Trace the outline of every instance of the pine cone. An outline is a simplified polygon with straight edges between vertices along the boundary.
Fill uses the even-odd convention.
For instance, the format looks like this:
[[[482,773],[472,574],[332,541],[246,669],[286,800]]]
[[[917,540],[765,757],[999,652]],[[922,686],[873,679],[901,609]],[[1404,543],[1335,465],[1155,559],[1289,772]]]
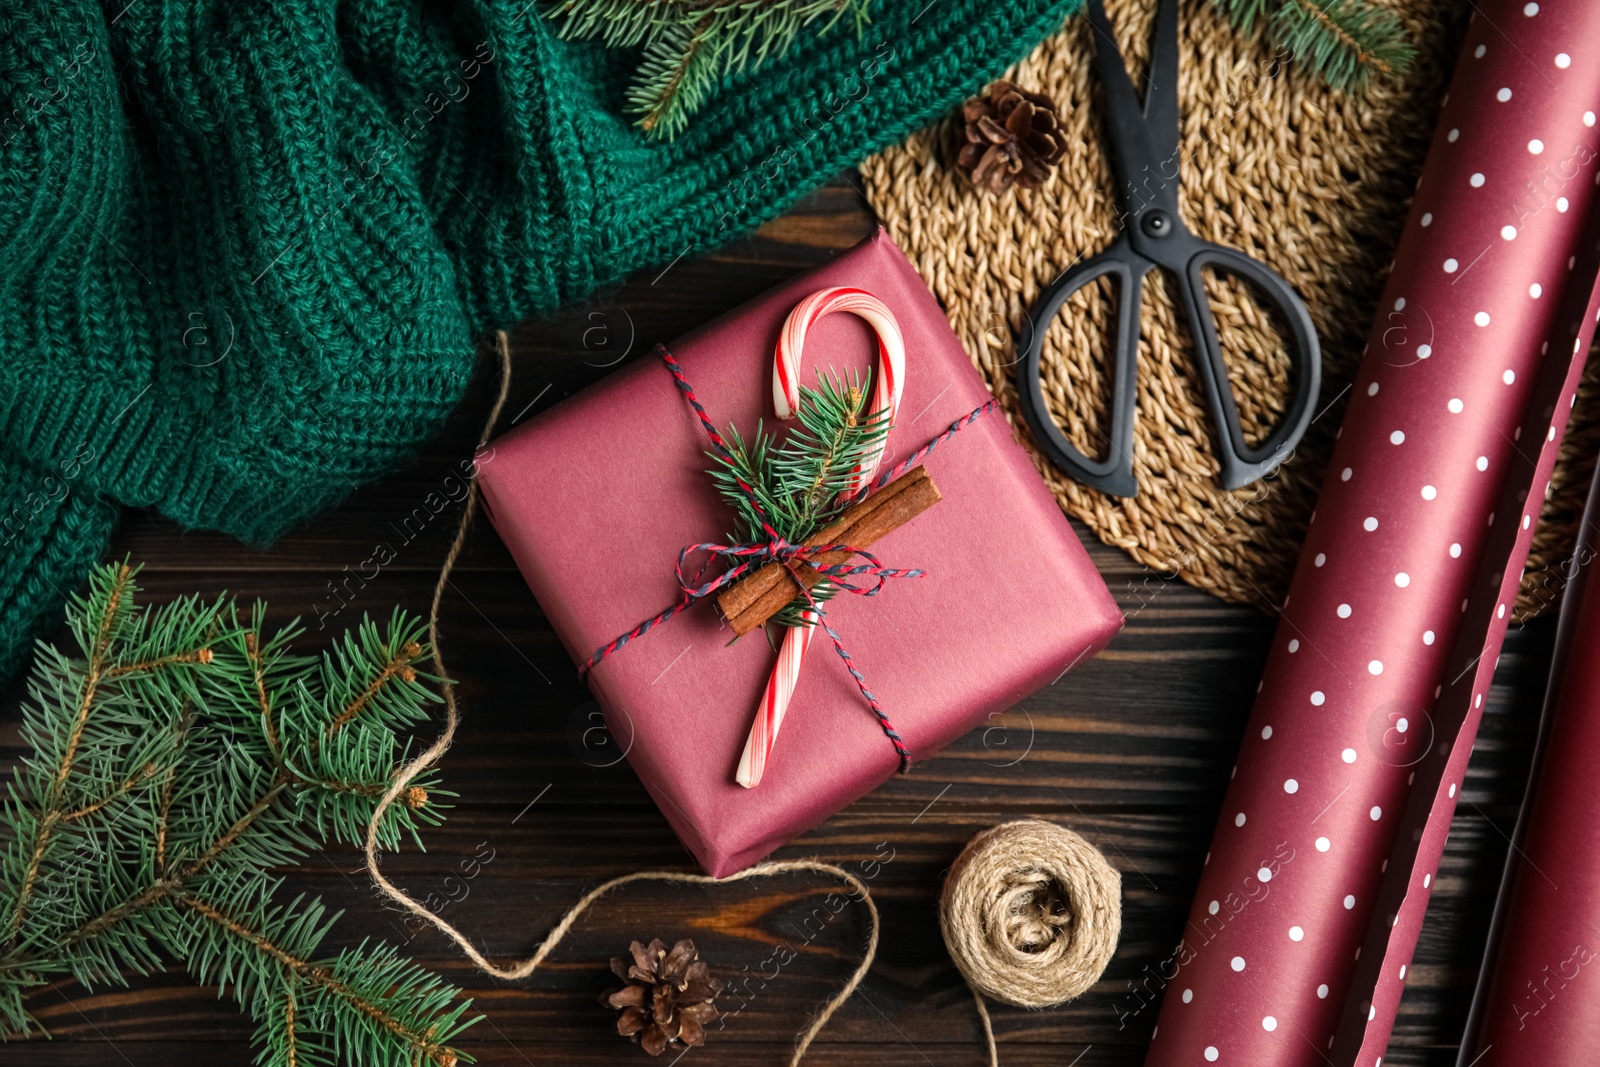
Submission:
[[[989,192],[999,194],[1014,183],[1029,190],[1041,186],[1065,151],[1065,140],[1054,101],[1045,94],[1028,91],[1007,80],[996,81],[985,94],[963,104],[964,138],[956,163],[975,186],[988,188]]]
[[[618,1034],[637,1040],[650,1055],[658,1056],[670,1045],[701,1046],[705,1041],[705,1026],[719,1017],[713,1002],[721,989],[721,983],[709,977],[708,965],[699,960],[694,942],[680,939],[669,951],[660,939],[655,939],[647,946],[632,941],[629,957],[612,957],[611,969],[625,984],[600,996],[601,1003],[622,1012],[617,1021]]]

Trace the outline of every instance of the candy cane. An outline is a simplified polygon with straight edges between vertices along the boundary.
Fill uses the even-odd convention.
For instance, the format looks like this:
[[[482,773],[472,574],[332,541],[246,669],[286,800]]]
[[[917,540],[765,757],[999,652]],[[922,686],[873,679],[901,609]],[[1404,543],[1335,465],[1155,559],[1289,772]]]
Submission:
[[[834,287],[816,292],[797,305],[787,318],[778,340],[775,353],[773,388],[774,407],[778,418],[785,420],[795,417],[800,403],[799,372],[804,342],[810,327],[827,314],[839,311],[850,312],[867,321],[874,329],[878,342],[878,361],[869,415],[887,411],[891,424],[897,412],[903,388],[905,351],[902,334],[892,313],[880,300],[864,290],[850,287]],[[851,487],[852,493],[858,490],[876,469],[886,444],[886,436],[867,458]]]
[[[869,322],[878,337],[878,359],[869,416],[885,412],[891,427],[898,411],[903,386],[905,353],[902,334],[892,313],[880,300],[860,288],[836,287],[817,291],[797,305],[784,324],[775,351],[773,388],[774,406],[779,419],[793,419],[800,405],[799,368],[807,331],[823,316],[836,311],[850,312]],[[760,783],[799,677],[800,669],[819,617],[809,609],[802,614],[806,625],[789,628],[759,705],[735,776],[740,785],[750,789]],[[880,464],[888,434],[864,460],[848,490],[852,496],[871,479]]]

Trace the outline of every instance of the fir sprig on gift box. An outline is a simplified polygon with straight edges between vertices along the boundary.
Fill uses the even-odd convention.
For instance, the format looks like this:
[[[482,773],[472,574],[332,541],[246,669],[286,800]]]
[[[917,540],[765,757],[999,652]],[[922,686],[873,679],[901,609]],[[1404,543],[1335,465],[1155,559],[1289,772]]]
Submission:
[[[741,543],[767,540],[762,519],[739,483],[750,486],[767,520],[782,538],[797,545],[838,516],[849,503],[860,470],[884,443],[891,425],[887,410],[868,414],[870,395],[858,376],[819,375],[817,389],[801,388],[795,426],[780,442],[759,423],[754,438],[748,442],[731,426],[726,434],[731,460],[709,452],[718,465],[709,472],[721,496],[736,513],[739,522],[730,540]],[[811,625],[803,614],[810,603],[799,596],[770,620],[780,626]],[[826,579],[812,588],[811,598],[821,604],[838,593],[838,588]]]
[[[124,564],[101,567],[68,611],[75,655],[41,644],[23,712],[22,736],[33,752],[16,767],[0,812],[0,1024],[11,1037],[46,1032],[25,1007],[27,993],[67,976],[86,986],[126,983],[126,972],[149,973],[177,960],[201,983],[216,983],[257,1020],[258,1063],[279,1065],[411,1063],[449,1067],[466,1057],[448,1045],[472,1020],[459,991],[381,943],[318,957],[319,947],[337,918],[317,899],[276,900],[281,881],[269,873],[332,840],[358,845],[405,747],[399,733],[421,721],[434,696],[415,666],[427,656],[420,624],[397,612],[383,628],[368,621],[319,660],[290,652],[297,627],[265,632],[262,603],[242,614],[232,600],[187,598],[150,610],[136,604],[135,570]],[[442,818],[431,775],[390,808],[378,837],[389,848]]]
[[[560,20],[562,37],[603,40],[608,47],[644,47],[639,69],[627,93],[628,104],[638,126],[650,137],[670,140],[683,130],[719,77],[758,67],[767,59],[784,54],[802,28],[824,33],[848,14],[858,33],[865,22],[868,0],[636,0],[563,0],[550,6],[548,16]]]

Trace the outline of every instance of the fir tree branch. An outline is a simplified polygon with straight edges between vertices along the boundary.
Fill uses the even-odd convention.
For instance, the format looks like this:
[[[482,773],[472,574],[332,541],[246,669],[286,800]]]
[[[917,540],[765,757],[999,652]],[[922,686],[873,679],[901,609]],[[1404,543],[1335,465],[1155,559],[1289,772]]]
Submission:
[[[212,660],[213,653],[208,645],[190,651],[172,654],[148,661],[114,666],[105,671],[104,678],[111,679],[133,674],[148,673],[160,670],[176,665],[209,664]]]
[[[751,492],[778,535],[793,543],[801,542],[834,518],[849,503],[861,471],[884,442],[891,426],[887,412],[867,413],[869,394],[860,380],[820,374],[818,389],[802,388],[796,418],[799,425],[779,444],[759,426],[754,439],[748,446],[733,426],[726,432],[730,457],[711,454],[719,466],[709,472],[721,495],[738,517],[738,532],[734,539],[743,542],[764,540],[762,517],[748,499]],[[825,580],[812,587],[810,598],[798,596],[769,619],[766,635],[777,651],[772,628],[815,625],[807,610],[836,596],[838,585]]]
[[[699,22],[685,40],[679,42],[674,35],[665,39],[664,46],[653,43],[647,51],[639,90],[630,96],[640,115],[637,124],[647,135],[659,133],[670,138],[679,132],[689,112],[693,110],[704,79],[694,77],[704,60],[702,55],[707,47],[707,34],[715,21],[707,16]]]
[[[169,830],[173,793],[178,767],[176,758],[167,769],[158,804],[155,844],[155,869],[158,876],[164,876],[166,871],[166,847]],[[187,705],[175,729],[174,746],[175,752],[180,750],[194,717],[193,705]]]
[[[36,754],[19,762],[0,802],[0,900],[6,913],[0,939],[0,1033],[37,1034],[45,1030],[26,1010],[26,992],[66,975],[86,984],[125,982],[127,971],[147,973],[176,957],[201,981],[224,985],[256,1020],[261,1062],[328,1067],[338,1058],[350,1063],[453,1062],[459,1055],[443,1044],[473,1022],[458,991],[383,945],[346,951],[326,963],[310,962],[333,920],[319,901],[277,906],[271,868],[297,860],[320,840],[350,838],[366,827],[404,749],[400,733],[423,719],[427,703],[436,699],[410,663],[426,655],[419,623],[396,612],[385,630],[367,620],[319,661],[289,654],[294,625],[264,640],[255,619],[244,625],[231,602],[184,599],[147,612],[134,604],[136,567],[100,568],[68,611],[78,655],[41,647],[23,710],[22,735]],[[421,779],[390,809],[384,832],[394,834],[440,820]]]
[[[385,665],[377,677],[350,703],[344,707],[324,729],[323,739],[330,738],[361,714],[383,687],[397,677],[409,682],[415,680],[416,675],[412,665],[424,654],[421,646],[414,641],[406,643]]]
[[[163,768],[152,763],[146,765],[133,775],[126,779],[110,792],[82,807],[74,811],[60,815],[59,822],[66,823],[87,817],[103,809],[118,799],[127,795],[150,779],[156,776]]]
[[[201,855],[183,866],[173,875],[162,877],[134,896],[86,923],[63,938],[63,943],[68,944],[85,941],[103,934],[112,927],[145,909],[168,898],[179,890],[220,856],[265,813],[270,810],[289,784],[286,777],[278,777],[262,797]]]
[[[207,866],[236,842],[258,819],[272,808],[288,785],[287,779],[281,776],[274,780],[272,785],[263,796],[200,856],[184,865],[180,878],[186,880],[201,872]]]
[[[297,774],[297,778],[304,783],[332,792],[374,799],[382,796],[388,790],[389,782],[369,782],[328,778],[307,777]],[[427,804],[429,795],[425,787],[411,786],[400,797],[401,802],[413,810],[418,810]]]
[[[155,869],[158,876],[164,876],[166,871],[166,848],[169,831],[173,792],[178,766],[174,764],[169,770],[163,785],[158,808],[158,818],[155,842]]]
[[[297,1067],[298,1055],[298,1042],[296,1024],[296,1001],[292,990],[286,994],[285,1011],[285,1025],[284,1030],[286,1042],[286,1053],[287,1067]]]
[[[53,813],[47,813],[39,822],[34,843],[6,931],[5,942],[8,951],[15,946],[25,918],[27,905],[37,884],[40,868],[50,834],[58,817]]]
[[[1391,73],[1393,68],[1380,58],[1366,52],[1350,31],[1333,19],[1321,6],[1306,0],[1292,0],[1296,5],[1325,29],[1346,49],[1355,55],[1356,62],[1371,66],[1384,73]]]
[[[98,634],[90,657],[86,683],[51,790],[52,800],[60,796],[70,775],[79,746],[98,692],[115,628],[115,624],[133,577],[132,568],[124,564],[117,567],[106,604],[98,626]]]
[[[74,761],[92,708],[98,693],[116,616],[132,576],[130,568],[124,565],[118,568],[114,585],[99,627],[99,634],[89,661],[88,674],[83,693],[60,761],[51,786],[50,794],[52,801],[60,796],[71,773]]]
[[[566,38],[600,39],[609,47],[644,48],[639,68],[627,92],[629,109],[648,138],[669,140],[680,133],[719,77],[754,68],[787,51],[801,30],[812,26],[817,34],[827,33],[845,15],[853,15],[858,34],[866,19],[869,0],[590,0],[563,0],[549,5],[548,17],[561,20],[560,34]]]
[[[166,767],[152,761],[146,763],[107,793],[72,812],[61,815],[59,821],[64,824],[84,818],[105,808],[116,800],[128,795],[166,769],[169,783],[176,770],[176,762]],[[174,728],[174,747],[180,742],[193,716],[192,706],[186,704],[184,711]]]
[[[1405,70],[1415,57],[1415,50],[1395,13],[1365,0],[1213,0],[1239,32],[1249,32],[1259,17],[1268,21],[1275,42],[1334,87],[1346,91],[1361,89],[1373,73],[1388,75]]]
[[[247,657],[251,667],[253,684],[257,701],[259,705],[264,735],[275,759],[281,760],[281,749],[271,701],[266,690],[264,674],[264,664],[259,645],[258,633],[252,629],[244,633],[243,639]]]
[[[403,1041],[420,1055],[444,1067],[452,1067],[458,1059],[454,1051],[433,1041],[429,1035],[412,1031],[378,1005],[360,995],[347,984],[338,980],[329,968],[299,959],[264,936],[250,929],[198,898],[185,894],[178,894],[172,903],[188,908],[275,961],[298,977],[332,994]]]
[[[1272,0],[1213,0],[1217,7],[1221,9],[1232,25],[1241,32],[1249,32],[1257,18],[1268,18],[1267,6]]]
[[[859,419],[865,393],[858,384],[851,384],[845,398],[843,419],[824,427],[818,434],[819,447],[815,460],[816,472],[804,494],[807,510],[825,508],[836,494],[829,491],[828,478],[830,472],[838,467],[840,458],[858,435]],[[858,465],[852,464],[852,472]]]
[[[133,577],[133,570],[125,563],[115,568],[104,607],[96,627],[96,636],[90,651],[87,678],[68,735],[66,744],[46,795],[46,802],[37,824],[33,845],[3,938],[7,951],[15,947],[25,920],[29,903],[38,883],[40,869],[48,848],[51,836],[59,822],[61,801],[99,686],[100,680],[116,629],[116,622]]]
[[[1321,5],[1310,0],[1293,0],[1294,4],[1328,33],[1350,57],[1350,61],[1372,70],[1378,70],[1379,74],[1394,74],[1395,65],[1379,53],[1380,45],[1374,45],[1364,31],[1365,27],[1352,19],[1348,27],[1333,15],[1353,8],[1367,25],[1376,20],[1376,11],[1356,5]]]

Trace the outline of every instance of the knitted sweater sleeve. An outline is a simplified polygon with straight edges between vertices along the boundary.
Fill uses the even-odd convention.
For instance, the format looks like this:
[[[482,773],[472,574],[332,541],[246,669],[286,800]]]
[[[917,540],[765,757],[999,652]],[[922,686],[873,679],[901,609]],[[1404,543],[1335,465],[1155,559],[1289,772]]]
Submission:
[[[362,4],[362,18],[346,36],[352,70],[417,137],[420,182],[457,269],[462,302],[475,331],[504,327],[576,299],[629,273],[714,247],[774,217],[804,193],[866,156],[944,114],[1061,25],[1078,0],[877,0],[862,33],[843,23],[824,33],[801,32],[786,54],[722,81],[675,142],[646,142],[624,112],[624,90],[638,53],[558,38],[542,7],[519,0],[478,0],[470,30],[453,15],[428,22],[411,7]],[[431,99],[439,106],[433,115],[417,104]]]
[[[260,544],[400,464],[441,425],[471,376],[474,334],[549,311],[629,272],[708,248],[771,217],[819,181],[944,112],[1057,27],[1073,0],[875,0],[867,29],[800,35],[790,53],[722,83],[676,143],[646,143],[623,113],[623,90],[637,55],[557,38],[541,0],[468,0],[442,5],[403,0],[161,0],[130,5],[75,0],[15,0],[0,7],[0,465],[27,481],[71,471],[75,539],[66,553],[62,524],[38,518],[39,550],[66,577],[103,549],[112,505],[151,507],[186,527],[218,529]],[[33,588],[0,592],[27,619],[49,615],[57,595]]]

